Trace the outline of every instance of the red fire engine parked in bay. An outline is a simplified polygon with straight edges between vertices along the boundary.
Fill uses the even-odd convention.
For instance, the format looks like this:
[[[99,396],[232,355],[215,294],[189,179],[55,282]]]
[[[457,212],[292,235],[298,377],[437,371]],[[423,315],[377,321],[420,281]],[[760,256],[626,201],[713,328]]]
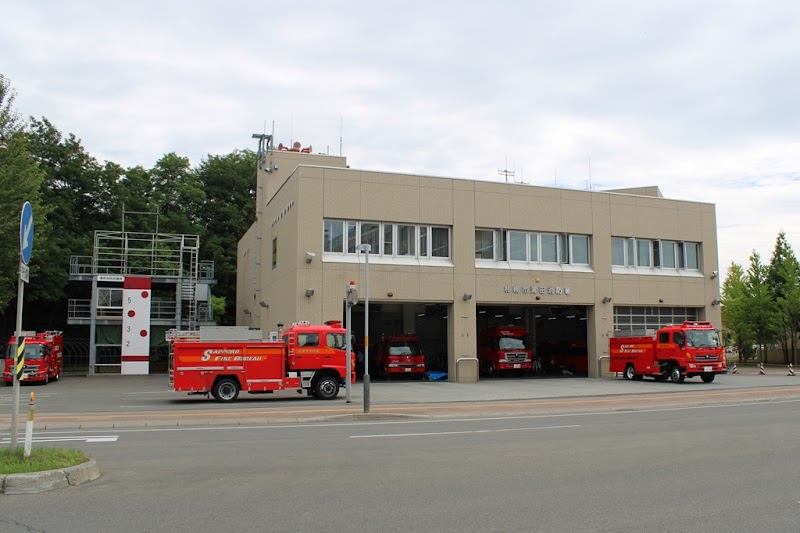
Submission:
[[[20,333],[25,340],[24,354],[25,358],[22,380],[26,382],[34,382],[46,384],[51,380],[58,380],[63,370],[63,336],[61,331],[48,331],[44,332],[24,331]],[[14,377],[14,360],[17,349],[17,336],[12,336],[8,343],[5,355],[5,362],[3,370],[2,379],[8,386],[13,385]]]
[[[426,363],[420,342],[416,335],[410,334],[386,336],[381,341],[376,359],[378,374],[388,379],[400,375],[411,375],[417,377],[422,377],[426,371]]]
[[[506,370],[525,371],[530,371],[532,367],[532,353],[527,344],[528,332],[524,327],[516,325],[508,325],[482,329],[478,333],[478,356],[481,373],[491,376]]]
[[[231,402],[237,399],[241,390],[253,394],[290,390],[305,391],[311,396],[326,400],[335,399],[346,378],[346,332],[339,321],[330,321],[322,325],[313,325],[305,321],[294,324],[282,331],[280,341],[262,341],[260,330],[237,327],[220,327],[202,328],[198,331],[184,332],[171,331],[166,335],[170,344],[168,389],[193,394],[211,394],[219,402]],[[354,370],[350,381],[355,382]],[[356,363],[351,359],[353,371]]]
[[[623,378],[630,380],[640,380],[645,376],[651,376],[657,381],[665,381],[669,379],[675,383],[681,383],[687,378],[698,376],[706,383],[712,382],[716,376],[727,372],[726,359],[718,331],[714,329],[710,322],[688,321],[678,325],[671,325],[661,328],[653,336],[619,336],[610,339],[610,372],[623,372]]]

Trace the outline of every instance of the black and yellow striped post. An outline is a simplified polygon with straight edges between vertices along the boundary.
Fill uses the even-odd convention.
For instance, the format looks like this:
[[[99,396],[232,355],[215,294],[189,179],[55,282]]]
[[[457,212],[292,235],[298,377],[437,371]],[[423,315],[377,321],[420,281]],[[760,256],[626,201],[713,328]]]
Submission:
[[[25,337],[20,336],[17,340],[17,348],[14,361],[15,376],[18,381],[22,381],[24,378],[25,354]]]

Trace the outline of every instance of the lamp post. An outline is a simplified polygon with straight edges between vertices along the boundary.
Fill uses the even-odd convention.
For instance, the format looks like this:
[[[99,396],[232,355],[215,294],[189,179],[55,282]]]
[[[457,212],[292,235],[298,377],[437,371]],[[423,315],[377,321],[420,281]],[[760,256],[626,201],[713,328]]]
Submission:
[[[370,398],[369,393],[370,387],[369,364],[369,254],[372,247],[368,244],[362,244],[357,247],[357,251],[365,253],[365,292],[364,296],[365,300],[364,343],[364,402],[363,409],[364,413],[369,413],[370,409]]]

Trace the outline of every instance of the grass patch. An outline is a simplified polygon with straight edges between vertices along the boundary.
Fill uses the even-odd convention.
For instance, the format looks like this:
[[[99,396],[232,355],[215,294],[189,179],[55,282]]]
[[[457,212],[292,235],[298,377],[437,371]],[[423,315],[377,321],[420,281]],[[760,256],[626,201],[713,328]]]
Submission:
[[[90,460],[85,454],[78,450],[57,448],[33,448],[28,458],[23,457],[23,447],[15,449],[8,448],[0,449],[0,474],[8,474],[29,473],[64,468],[78,465]]]

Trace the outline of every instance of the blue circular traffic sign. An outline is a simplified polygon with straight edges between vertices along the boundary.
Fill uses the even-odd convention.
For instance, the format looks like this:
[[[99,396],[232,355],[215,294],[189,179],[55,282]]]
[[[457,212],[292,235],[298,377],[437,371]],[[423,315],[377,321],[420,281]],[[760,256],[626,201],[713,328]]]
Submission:
[[[34,231],[34,224],[31,204],[26,201],[23,205],[21,214],[20,225],[20,251],[22,262],[28,265],[31,255]]]

